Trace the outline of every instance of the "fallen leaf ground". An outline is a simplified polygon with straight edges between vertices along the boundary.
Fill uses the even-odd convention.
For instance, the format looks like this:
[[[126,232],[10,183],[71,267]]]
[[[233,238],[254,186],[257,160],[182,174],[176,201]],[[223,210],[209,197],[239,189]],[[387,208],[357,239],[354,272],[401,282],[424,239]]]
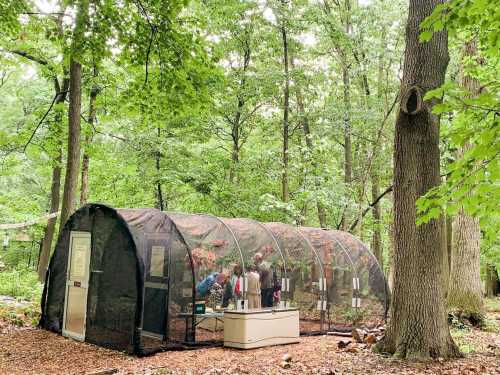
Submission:
[[[143,358],[131,356],[85,343],[80,343],[49,332],[31,327],[20,328],[4,322],[0,327],[0,374],[102,374],[110,373],[125,374],[308,374],[446,374],[450,375],[485,374],[500,374],[500,335],[498,329],[500,325],[500,311],[489,311],[489,325],[487,330],[465,329],[453,331],[455,339],[466,354],[465,358],[451,361],[435,361],[428,363],[406,363],[377,355],[358,345],[358,351],[353,354],[337,347],[337,342],[343,338],[332,336],[303,337],[299,344],[264,348],[245,351],[221,348],[166,352]],[[287,370],[281,367],[282,358],[287,352],[292,356],[291,365]]]

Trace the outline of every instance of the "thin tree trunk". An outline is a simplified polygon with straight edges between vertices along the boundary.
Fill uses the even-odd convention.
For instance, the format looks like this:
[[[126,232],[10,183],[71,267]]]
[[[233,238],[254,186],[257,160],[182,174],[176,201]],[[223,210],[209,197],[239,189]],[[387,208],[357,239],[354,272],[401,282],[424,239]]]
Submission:
[[[481,235],[479,223],[479,219],[468,215],[462,208],[454,218],[453,223],[453,233],[454,233],[451,262],[451,268],[448,299],[448,308],[463,318],[468,319],[474,324],[479,324],[483,321],[484,315],[484,308],[480,275],[480,241]],[[462,65],[461,74],[461,85],[473,96],[478,95],[480,90],[480,82],[466,74]],[[477,48],[475,40],[469,42],[465,44],[464,53],[465,57],[474,58],[477,54]],[[461,157],[470,147],[470,145],[465,145],[458,153]]]
[[[39,282],[44,282],[50,256],[57,217],[48,219],[41,245],[37,270]],[[58,154],[55,158],[55,165],[52,170],[51,199],[51,203],[50,212],[53,213],[59,211],[60,191],[61,173],[62,153],[59,147]]]
[[[382,267],[383,265],[382,240],[381,235],[381,211],[380,204],[378,203],[374,205],[372,212],[373,216],[373,229],[372,246],[372,250],[377,260]],[[372,171],[371,182],[372,190],[371,188],[372,201],[374,201],[380,194],[379,178],[378,171]]]
[[[442,276],[446,251],[444,243],[443,220],[438,219],[416,226],[416,200],[440,183],[439,118],[430,112],[437,100],[422,101],[426,92],[443,84],[449,59],[446,30],[435,33],[430,41],[425,43],[419,43],[420,24],[442,0],[410,0],[408,20],[406,28],[406,45],[402,84],[400,94],[400,107],[396,122],[394,162],[394,218],[395,238],[394,261],[394,284],[390,319],[385,337],[377,344],[377,349],[404,359],[452,358],[461,355],[451,336],[448,325]]]
[[[92,141],[92,134],[88,134],[85,138],[85,143],[83,157],[82,161],[81,180],[80,207],[87,203],[89,190],[88,183],[89,168],[90,162],[90,157],[87,149]],[[92,128],[94,124],[96,119],[96,101],[99,91],[98,85],[94,82],[90,93],[89,100],[89,106],[88,123]],[[97,78],[98,72],[96,66],[94,66],[94,71],[93,76],[95,80]]]
[[[234,122],[232,125],[232,130],[231,134],[232,142],[231,158],[232,164],[229,173],[229,178],[231,183],[237,181],[236,175],[237,177],[236,171],[238,167],[239,162],[240,144],[240,124],[241,112],[243,108],[244,102],[239,99],[238,102],[238,108],[236,113]]]
[[[351,109],[350,96],[350,86],[349,69],[345,61],[342,68],[343,86],[344,116],[344,181],[347,189],[350,191],[352,180],[352,153],[351,130],[351,126],[350,113]],[[342,216],[341,227],[342,230],[347,230],[348,222],[348,217],[347,213],[348,209],[347,206]]]
[[[228,115],[228,121],[231,126],[231,138],[232,142],[231,159],[232,164],[229,173],[229,179],[231,183],[238,183],[238,177],[237,173],[240,160],[240,153],[242,145],[241,135],[242,119],[244,108],[246,103],[245,96],[247,72],[251,61],[251,51],[250,44],[251,32],[245,31],[244,36],[241,40],[243,52],[243,63],[239,85],[239,91],[237,95],[237,105],[236,112],[234,116],[234,120],[230,120]]]
[[[58,127],[56,134],[59,139],[57,154],[55,158],[55,164],[52,170],[51,194],[50,201],[50,213],[54,213],[59,210],[60,200],[61,171],[62,157],[62,146],[60,142],[60,129],[62,117],[61,112],[57,112],[55,118],[55,125],[53,125]],[[50,256],[57,218],[55,217],[48,220],[44,233],[41,245],[39,259],[37,269],[38,277],[40,282],[44,282]],[[69,84],[69,80],[64,77],[62,89],[56,79],[55,82],[55,90],[59,93],[55,103],[58,104],[64,103],[66,97]]]
[[[70,85],[68,119],[68,143],[67,152],[66,171],[60,221],[60,230],[61,232],[67,220],[74,210],[76,201],[76,194],[80,164],[80,143],[81,125],[80,121],[81,111],[81,86],[82,82],[81,75],[82,67],[81,63],[84,36],[88,15],[89,4],[88,0],[80,0],[78,3],[75,27],[71,49],[70,66]]]
[[[62,170],[62,136],[61,136],[63,112],[57,111],[55,117],[55,122],[54,124],[57,142],[57,153],[54,159],[55,163],[53,167],[51,185],[50,214],[59,211],[60,203],[61,174]],[[45,282],[47,268],[49,263],[55,229],[57,221],[57,216],[48,220],[40,247],[40,252],[37,267],[38,278],[40,282]],[[65,103],[69,87],[69,80],[67,66],[63,65],[63,69],[62,87],[57,77],[54,78],[54,86],[55,92],[59,94],[55,102],[57,109],[57,104]],[[66,9],[65,7],[57,19],[58,36],[61,41],[64,37],[63,20],[63,15]]]
[[[157,176],[156,181],[156,191],[157,203],[156,207],[160,210],[163,211],[165,208],[162,188],[161,179],[161,159],[162,155],[161,150],[157,150],[155,154],[155,163]],[[160,126],[157,127],[157,132],[158,142],[160,145],[161,139],[161,130]]]
[[[372,211],[373,219],[373,227],[372,246],[373,252],[379,263],[383,268],[383,250],[382,246],[381,209],[380,204],[377,202],[374,206]],[[380,194],[380,188],[379,167],[380,169],[379,159],[376,151],[374,149],[373,162],[373,166],[371,169],[371,184],[372,202],[378,198]],[[379,54],[378,59],[377,96],[382,99],[384,90],[383,85],[383,70],[384,66],[383,61],[382,54]],[[388,108],[385,104],[383,107],[383,114],[387,113]],[[382,40],[385,41],[385,36],[382,34]],[[364,87],[368,88],[368,83],[366,82]],[[364,90],[369,93],[368,89]]]
[[[489,264],[486,264],[486,275],[485,286],[486,296],[490,298],[495,297],[498,293],[498,273],[495,266],[491,264],[487,263]]]
[[[350,82],[350,67],[346,51],[343,51],[342,66],[343,93],[344,111],[344,180],[349,196],[352,183],[352,152],[351,129],[351,105]],[[351,17],[351,0],[345,0],[345,32],[347,36],[350,36],[352,32]],[[345,207],[341,222],[341,229],[345,231],[348,229],[348,207]]]
[[[281,29],[283,48],[283,59],[285,80],[284,87],[283,121],[283,139],[282,162],[283,171],[282,172],[282,198],[283,202],[289,202],[289,181],[288,177],[289,151],[289,80],[289,69],[288,46],[287,33],[284,21],[283,19]]]
[[[311,159],[311,164],[315,173],[316,173],[317,169],[317,163],[315,162],[313,154],[314,150],[314,146],[312,140],[312,136],[311,131],[309,125],[309,120],[305,112],[305,109],[303,99],[299,89],[298,88],[296,92],[297,106],[302,118],[302,124],[306,146],[309,152]],[[326,211],[324,206],[320,200],[316,198],[316,204],[319,223],[321,228],[327,228],[327,220]],[[321,188],[321,183],[314,174],[315,182],[316,194]],[[292,68],[294,67],[293,58],[291,58],[291,62]]]

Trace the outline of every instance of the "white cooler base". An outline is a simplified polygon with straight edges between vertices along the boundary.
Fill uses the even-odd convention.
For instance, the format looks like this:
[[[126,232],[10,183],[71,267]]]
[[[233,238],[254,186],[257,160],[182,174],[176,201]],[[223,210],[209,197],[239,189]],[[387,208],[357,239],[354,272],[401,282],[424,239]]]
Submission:
[[[231,311],[225,311],[224,316],[224,346],[236,348],[247,349],[300,342],[299,337],[299,313],[297,308],[286,308],[285,309],[265,310]]]

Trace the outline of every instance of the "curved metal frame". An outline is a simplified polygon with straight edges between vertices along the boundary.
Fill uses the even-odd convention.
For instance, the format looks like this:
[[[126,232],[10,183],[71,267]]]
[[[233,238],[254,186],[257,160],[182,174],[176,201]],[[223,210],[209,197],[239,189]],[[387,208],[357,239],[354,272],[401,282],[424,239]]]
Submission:
[[[306,238],[304,234],[300,231],[300,227],[297,227],[291,226],[306,242],[315,255],[320,267],[321,277],[322,279],[326,280],[326,279],[323,267],[323,263],[317,252],[315,248],[311,243],[308,238]],[[320,330],[323,331],[324,322],[325,318],[324,309],[320,309],[321,313]],[[323,307],[324,300],[324,296],[326,295],[326,301],[328,304],[328,298],[327,294],[328,292],[326,287],[325,285],[326,291],[325,295],[322,292],[320,296],[321,306]]]
[[[219,222],[230,232],[235,242],[237,248],[239,252],[242,265],[242,268],[243,276],[246,272],[245,267],[244,260],[241,248],[237,239],[234,233],[228,224],[227,224],[220,218],[210,214],[193,214],[195,215],[208,217],[216,219]],[[246,292],[247,291],[243,292],[246,293]]]
[[[241,261],[242,263],[242,270],[244,274],[245,272],[244,261],[242,253],[241,248],[237,239],[234,233],[231,228],[218,217],[208,214],[203,214],[205,213],[197,214],[187,213],[168,211],[170,212],[165,212],[165,214],[169,215],[170,213],[188,216],[203,216],[215,219],[219,222],[228,230],[232,237],[239,252]],[[175,225],[175,221],[169,216],[169,217],[174,223]],[[180,233],[182,233],[178,227],[176,224],[176,226]]]
[[[371,250],[362,242],[356,237],[352,236],[360,245],[362,245],[365,250],[375,262],[378,268],[378,269],[383,276],[384,280],[385,298],[384,309],[385,307],[384,315],[384,319],[387,319],[387,316],[389,308],[389,300],[388,298],[389,294],[389,290],[386,278],[382,268],[380,264],[376,258]]]
[[[287,273],[286,269],[287,263],[283,254],[283,252],[277,241],[275,237],[272,233],[268,228],[258,221],[253,219],[245,219],[252,222],[256,224],[265,230],[267,234],[271,237],[277,248],[283,261],[284,269],[284,274],[285,280],[287,277]],[[289,253],[288,256],[289,258]]]

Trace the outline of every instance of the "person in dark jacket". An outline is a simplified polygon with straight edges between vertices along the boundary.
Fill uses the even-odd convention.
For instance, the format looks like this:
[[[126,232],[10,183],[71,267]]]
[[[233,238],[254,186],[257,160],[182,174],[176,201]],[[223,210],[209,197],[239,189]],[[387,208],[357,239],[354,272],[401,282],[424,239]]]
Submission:
[[[261,291],[261,304],[262,308],[269,307],[273,307],[273,295],[274,291],[273,278],[273,273],[269,264],[263,260],[263,255],[259,252],[254,255],[254,262],[257,269],[260,277]]]

